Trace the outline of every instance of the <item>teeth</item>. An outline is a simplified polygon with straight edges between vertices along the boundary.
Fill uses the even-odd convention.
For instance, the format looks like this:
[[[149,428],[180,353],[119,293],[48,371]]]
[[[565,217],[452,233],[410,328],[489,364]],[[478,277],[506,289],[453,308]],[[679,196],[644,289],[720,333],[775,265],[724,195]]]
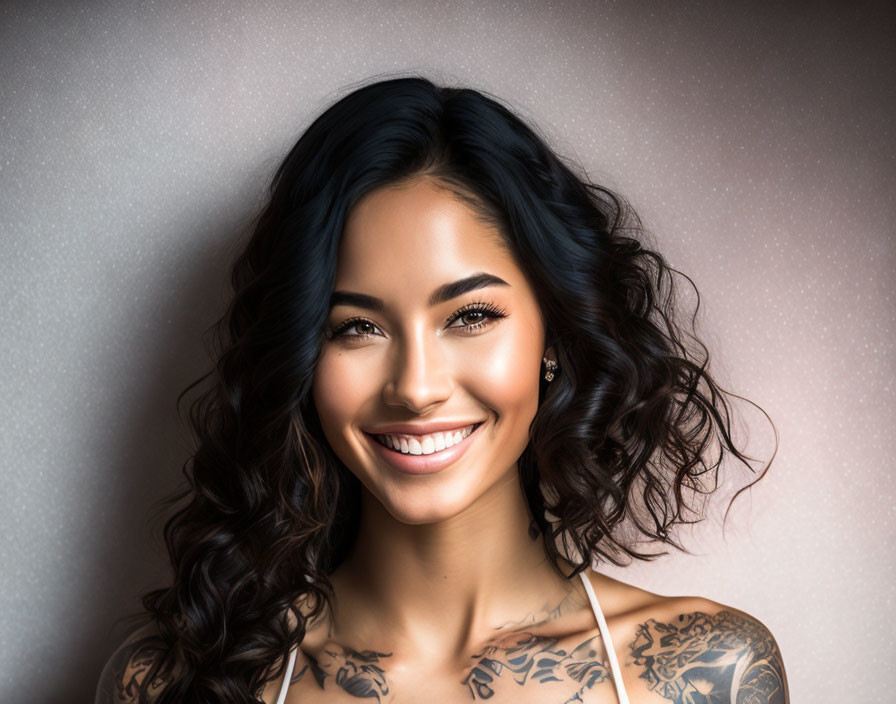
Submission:
[[[405,454],[420,455],[427,455],[444,450],[460,442],[473,431],[474,424],[458,430],[434,433],[424,436],[388,435],[374,435],[375,439],[385,446]]]

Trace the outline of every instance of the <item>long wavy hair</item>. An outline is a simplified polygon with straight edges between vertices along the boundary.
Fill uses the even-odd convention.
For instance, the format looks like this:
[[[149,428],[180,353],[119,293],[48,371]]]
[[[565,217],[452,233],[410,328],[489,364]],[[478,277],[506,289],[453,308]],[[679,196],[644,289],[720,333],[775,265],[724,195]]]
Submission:
[[[372,190],[425,175],[464,200],[497,229],[535,291],[560,370],[551,384],[542,382],[528,444],[517,465],[532,516],[530,535],[539,540],[555,569],[569,579],[596,561],[648,560],[664,554],[637,551],[637,542],[662,542],[688,552],[673,536],[674,525],[699,521],[706,514],[688,501],[715,492],[722,460],[729,453],[754,471],[733,441],[727,395],[709,375],[707,350],[688,327],[681,322],[672,269],[660,254],[644,246],[649,237],[626,201],[559,157],[541,136],[495,97],[470,88],[442,87],[415,75],[368,83],[341,97],[310,124],[274,174],[268,199],[231,271],[232,302],[214,328],[214,367],[179,394],[178,408],[189,391],[200,391],[188,409],[197,449],[184,465],[185,487],[165,501],[173,512],[163,528],[174,576],[169,586],[145,594],[143,615],[156,624],[160,646],[139,691],[143,702],[152,683],[165,682],[156,702],[256,702],[265,683],[281,676],[288,651],[303,640],[306,626],[334,596],[328,577],[348,553],[358,529],[360,483],[334,454],[321,429],[310,391],[327,319],[341,233],[351,207]],[[314,608],[304,616],[295,604],[309,597]],[[566,576],[559,558],[570,559],[576,570]]]

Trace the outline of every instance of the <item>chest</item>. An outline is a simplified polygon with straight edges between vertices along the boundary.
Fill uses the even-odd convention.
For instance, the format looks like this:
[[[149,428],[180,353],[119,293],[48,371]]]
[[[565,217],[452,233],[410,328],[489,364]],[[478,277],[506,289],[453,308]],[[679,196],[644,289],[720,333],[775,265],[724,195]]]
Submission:
[[[387,681],[385,688],[371,687],[357,680],[326,685],[322,691],[316,684],[292,683],[284,704],[331,703],[359,704],[359,700],[396,704],[467,704],[471,702],[487,702],[497,704],[618,704],[619,700],[611,680],[606,679],[586,687],[576,686],[567,681],[543,681],[533,680],[526,682],[468,682],[412,675]]]
[[[416,661],[412,664],[392,661],[390,653],[370,650],[354,650],[331,642],[297,658],[285,704],[301,704],[305,702],[354,702],[363,699],[393,704],[447,704],[486,701],[490,704],[617,704],[618,700],[606,652],[599,634],[581,634],[576,638],[558,639],[526,633],[515,633],[480,648],[463,666]]]

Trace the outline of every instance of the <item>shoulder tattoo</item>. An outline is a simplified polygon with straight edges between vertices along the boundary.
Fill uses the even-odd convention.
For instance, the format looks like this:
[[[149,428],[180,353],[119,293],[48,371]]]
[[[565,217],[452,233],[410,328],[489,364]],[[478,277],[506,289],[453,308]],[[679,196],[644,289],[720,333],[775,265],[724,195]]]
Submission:
[[[638,626],[636,636],[630,647],[635,663],[643,669],[639,677],[646,680],[650,689],[674,704],[692,704],[698,702],[725,704],[787,704],[784,670],[780,653],[770,632],[757,620],[725,611],[710,615],[698,611],[679,615],[673,623],[664,623],[651,619]]]
[[[165,643],[157,636],[146,636],[123,644],[113,655],[104,667],[97,687],[96,704],[114,704],[135,703],[139,701],[139,690],[142,682],[156,660],[166,653]],[[156,693],[165,685],[162,677],[156,677],[149,685],[148,690],[150,694]]]

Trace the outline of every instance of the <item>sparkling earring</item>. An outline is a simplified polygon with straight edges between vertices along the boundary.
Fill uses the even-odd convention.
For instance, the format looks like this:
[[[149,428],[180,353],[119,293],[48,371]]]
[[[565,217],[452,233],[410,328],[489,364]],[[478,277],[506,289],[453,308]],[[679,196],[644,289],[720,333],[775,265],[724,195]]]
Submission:
[[[545,380],[549,382],[552,381],[555,375],[554,372],[558,367],[558,363],[545,357],[544,356],[543,361],[546,367],[546,371],[544,376]]]

